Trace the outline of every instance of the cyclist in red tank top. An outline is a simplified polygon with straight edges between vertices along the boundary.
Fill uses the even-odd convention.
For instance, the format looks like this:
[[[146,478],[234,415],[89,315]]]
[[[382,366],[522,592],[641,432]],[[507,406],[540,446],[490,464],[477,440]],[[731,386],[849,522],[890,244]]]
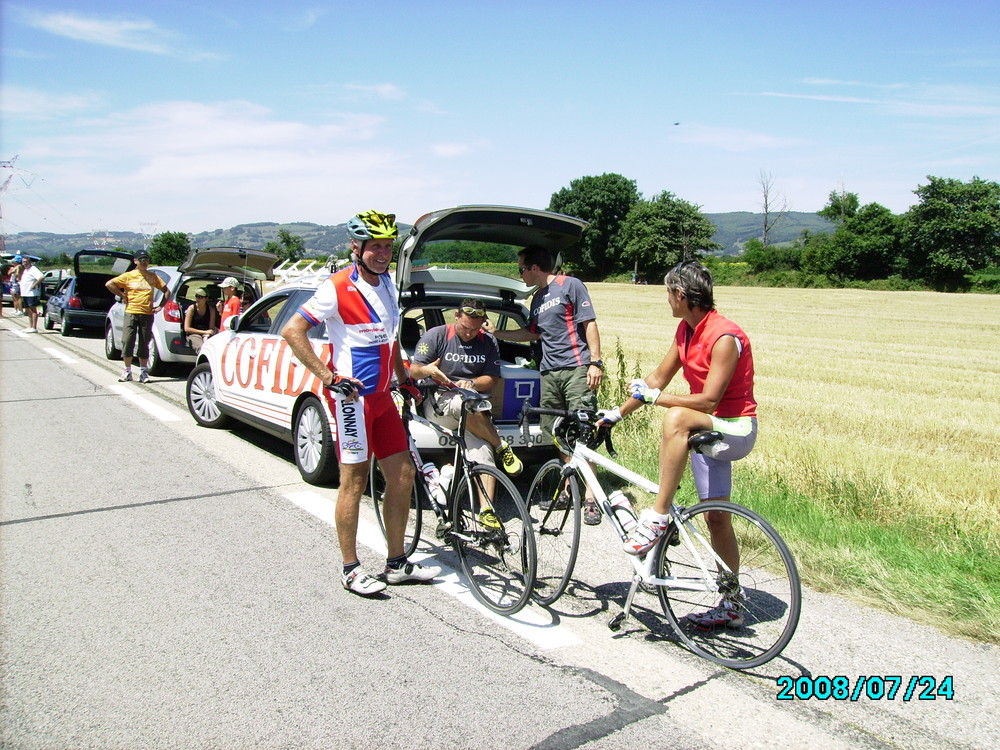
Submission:
[[[715,310],[712,274],[700,264],[689,260],[674,267],[664,279],[673,316],[681,319],[668,353],[652,373],[630,384],[630,396],[622,406],[604,413],[604,422],[612,424],[645,403],[665,407],[659,458],[659,493],[652,508],[645,510],[623,546],[628,553],[641,556],[650,550],[667,527],[668,513],[689,456],[700,500],[717,499],[728,500],[731,492],[731,464],[751,452],[757,435],[756,402],[753,393],[754,366],[750,341],[743,330]],[[713,547],[734,573],[738,571],[741,554],[727,514],[708,513]],[[725,435],[725,447],[715,458],[689,451],[688,439],[692,432],[715,429]],[[710,627],[743,622],[738,615],[738,602],[721,601],[718,607],[697,616],[696,625]],[[690,395],[675,395],[662,391],[680,370],[690,387]]]

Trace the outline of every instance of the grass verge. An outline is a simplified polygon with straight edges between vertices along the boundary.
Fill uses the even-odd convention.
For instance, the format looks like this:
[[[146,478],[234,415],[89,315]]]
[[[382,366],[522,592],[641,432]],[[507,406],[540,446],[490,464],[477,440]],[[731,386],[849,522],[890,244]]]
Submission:
[[[990,527],[960,513],[932,516],[899,512],[892,516],[880,511],[886,507],[906,508],[904,499],[887,497],[883,491],[876,502],[864,501],[865,490],[834,481],[826,490],[812,497],[790,487],[781,476],[761,468],[735,465],[733,500],[758,512],[778,530],[794,554],[804,586],[842,596],[935,627],[948,634],[1000,645],[1000,543]],[[659,414],[647,411],[647,419],[633,418],[616,425],[614,439],[618,462],[655,481],[658,472],[656,446],[659,442]],[[697,497],[688,471],[677,494],[677,504],[692,505]],[[653,497],[630,487],[637,509],[648,507]],[[620,486],[618,478],[602,473],[608,488]]]

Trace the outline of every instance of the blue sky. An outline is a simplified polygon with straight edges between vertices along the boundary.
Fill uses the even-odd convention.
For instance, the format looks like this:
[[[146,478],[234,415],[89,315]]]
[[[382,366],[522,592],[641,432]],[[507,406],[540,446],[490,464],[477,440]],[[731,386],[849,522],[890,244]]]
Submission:
[[[710,2],[434,2],[287,2],[152,0],[146,2],[5,0],[2,7],[0,160],[19,159],[0,173],[4,232],[139,231],[141,226],[194,233],[254,221],[340,223],[359,210],[378,207],[410,223],[427,211],[470,202],[545,207],[552,193],[581,176],[615,172],[634,180],[646,198],[667,190],[709,212],[760,211],[762,173],[791,210],[819,211],[832,190],[845,189],[900,214],[916,201],[912,191],[928,176],[1000,180],[1000,6],[979,2]]]

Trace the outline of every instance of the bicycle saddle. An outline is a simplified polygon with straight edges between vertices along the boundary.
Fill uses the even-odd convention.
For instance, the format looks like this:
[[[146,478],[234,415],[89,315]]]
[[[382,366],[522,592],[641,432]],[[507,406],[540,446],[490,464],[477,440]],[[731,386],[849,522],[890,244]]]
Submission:
[[[723,440],[725,436],[721,432],[713,430],[703,430],[692,433],[689,437],[688,442],[689,448],[701,453],[701,448],[709,446]]]

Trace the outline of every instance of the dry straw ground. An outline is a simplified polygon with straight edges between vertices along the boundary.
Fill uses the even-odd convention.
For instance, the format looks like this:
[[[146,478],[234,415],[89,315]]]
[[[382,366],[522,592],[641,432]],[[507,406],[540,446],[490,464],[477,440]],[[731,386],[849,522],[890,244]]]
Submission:
[[[719,287],[716,291],[717,308],[746,329],[754,349],[760,437],[746,468],[782,476],[791,487],[812,496],[844,495],[844,502],[871,503],[864,516],[889,520],[898,514],[914,514],[995,538],[1000,517],[1000,296],[836,290]],[[666,351],[677,322],[670,314],[663,286],[588,284],[598,313],[606,361],[620,338],[630,369],[636,362],[647,373]],[[679,375],[670,387],[686,388]]]

